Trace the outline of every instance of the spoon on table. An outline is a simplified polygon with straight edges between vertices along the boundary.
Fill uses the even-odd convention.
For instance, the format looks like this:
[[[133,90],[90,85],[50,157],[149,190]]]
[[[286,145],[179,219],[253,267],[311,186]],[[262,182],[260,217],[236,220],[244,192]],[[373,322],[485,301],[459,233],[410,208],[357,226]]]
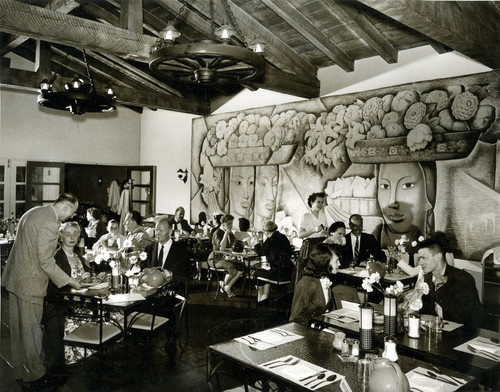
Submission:
[[[314,389],[320,385],[321,384],[325,382],[332,382],[336,380],[337,376],[336,374],[332,374],[325,379],[324,380],[322,379],[317,383],[313,385],[310,386],[310,389]]]
[[[308,378],[312,378],[309,381],[304,384],[304,386],[306,386],[311,383],[317,380],[319,380],[323,379],[326,375],[326,370],[324,370],[312,376],[308,377]],[[306,379],[300,381],[305,381],[307,378]]]

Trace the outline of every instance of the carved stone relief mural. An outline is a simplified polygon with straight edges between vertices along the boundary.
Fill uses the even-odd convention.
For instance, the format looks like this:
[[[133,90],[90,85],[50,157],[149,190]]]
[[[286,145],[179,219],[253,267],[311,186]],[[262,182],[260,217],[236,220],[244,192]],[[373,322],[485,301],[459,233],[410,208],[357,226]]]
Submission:
[[[204,117],[193,120],[191,195],[191,213],[194,220],[202,210],[209,216],[218,211],[248,218],[255,229],[259,231],[266,219],[274,220],[283,231],[296,236],[302,216],[309,211],[306,198],[314,192],[325,192],[327,205],[325,209],[328,225],[339,220],[347,222],[350,214],[358,213],[364,216],[366,230],[378,235],[384,246],[390,245],[404,233],[411,238],[439,229],[457,239],[462,257],[479,259],[485,250],[500,243],[500,156],[498,150],[500,107],[500,71],[485,73],[409,84],[339,96],[333,96]]]

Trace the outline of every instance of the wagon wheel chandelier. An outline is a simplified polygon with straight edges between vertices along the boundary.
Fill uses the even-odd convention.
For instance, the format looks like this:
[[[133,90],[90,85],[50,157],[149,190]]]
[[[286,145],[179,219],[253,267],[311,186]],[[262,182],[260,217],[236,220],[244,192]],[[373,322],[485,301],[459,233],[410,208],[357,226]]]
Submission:
[[[97,94],[94,81],[90,73],[90,69],[87,60],[84,48],[82,52],[88,80],[86,83],[78,74],[68,83],[64,83],[64,91],[53,91],[53,84],[58,75],[59,71],[53,72],[50,80],[44,79],[40,84],[40,93],[37,100],[38,104],[42,106],[58,110],[68,111],[73,115],[82,115],[86,113],[99,113],[110,112],[116,110],[114,93],[111,87],[106,87],[104,94]]]
[[[209,85],[214,84],[239,84],[253,80],[262,74],[264,66],[264,60],[262,56],[263,44],[258,42],[248,45],[226,0],[221,0],[222,5],[233,26],[224,24],[217,29],[214,19],[214,0],[210,0],[210,18],[212,39],[207,39],[185,43],[174,43],[181,33],[174,26],[187,4],[186,0],[173,21],[169,21],[166,28],[161,32],[162,38],[150,56],[149,67],[156,74],[167,78],[176,81]],[[236,32],[243,44],[241,45],[232,38]]]

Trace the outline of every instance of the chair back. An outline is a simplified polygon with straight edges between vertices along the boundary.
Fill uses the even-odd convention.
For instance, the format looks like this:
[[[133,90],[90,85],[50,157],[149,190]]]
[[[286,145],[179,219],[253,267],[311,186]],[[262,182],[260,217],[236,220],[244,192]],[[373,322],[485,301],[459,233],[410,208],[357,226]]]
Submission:
[[[218,325],[208,330],[208,339],[209,345],[217,344],[234,338],[256,332],[262,329],[262,321],[258,319],[252,318],[246,318],[244,319],[240,319],[232,320],[228,322]]]

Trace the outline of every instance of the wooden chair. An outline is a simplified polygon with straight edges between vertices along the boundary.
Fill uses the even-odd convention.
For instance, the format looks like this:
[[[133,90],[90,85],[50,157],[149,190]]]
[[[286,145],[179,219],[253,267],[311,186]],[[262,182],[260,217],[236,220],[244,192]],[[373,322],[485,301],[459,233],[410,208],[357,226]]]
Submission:
[[[274,307],[277,312],[280,309],[279,304],[281,300],[289,294],[290,294],[290,290],[288,290],[291,284],[291,273],[288,273],[282,270],[282,266],[286,263],[292,261],[288,255],[281,255],[278,264],[277,273],[275,278],[257,277],[257,281],[265,283],[275,287],[276,294],[273,299],[274,303]],[[258,301],[257,303],[257,309],[258,307]]]
[[[242,386],[246,392],[248,392],[254,382],[259,380],[258,376],[244,367],[236,365],[235,362],[227,361],[223,358],[213,356],[207,351],[206,379],[211,392],[227,390],[223,386],[229,387]],[[253,318],[247,319],[237,319],[219,325],[213,328],[208,331],[208,340],[210,346],[261,330],[263,321]]]

